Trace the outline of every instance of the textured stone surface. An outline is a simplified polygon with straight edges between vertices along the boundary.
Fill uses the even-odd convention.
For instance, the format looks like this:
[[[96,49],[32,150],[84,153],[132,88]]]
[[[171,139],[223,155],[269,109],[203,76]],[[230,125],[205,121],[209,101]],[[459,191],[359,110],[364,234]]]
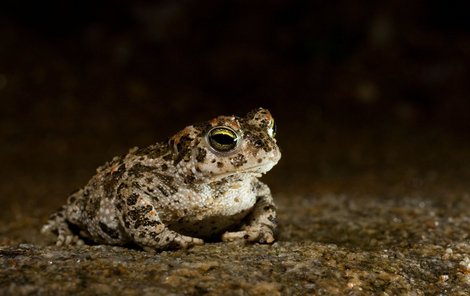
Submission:
[[[217,295],[221,293],[229,295],[281,295],[290,294],[305,295],[313,293],[318,295],[345,294],[359,295],[374,294],[393,295],[402,294],[419,295],[444,293],[464,296],[470,287],[469,200],[467,195],[450,195],[444,200],[423,197],[411,197],[404,195],[395,199],[385,199],[379,196],[362,196],[342,194],[278,194],[280,225],[280,238],[274,245],[247,245],[212,243],[186,250],[162,252],[156,254],[139,250],[108,246],[58,247],[47,245],[47,240],[37,234],[41,220],[32,213],[19,213],[15,220],[2,221],[0,257],[0,294],[13,295],[71,293],[85,295],[92,292],[111,294],[117,291],[127,295],[154,294]]]

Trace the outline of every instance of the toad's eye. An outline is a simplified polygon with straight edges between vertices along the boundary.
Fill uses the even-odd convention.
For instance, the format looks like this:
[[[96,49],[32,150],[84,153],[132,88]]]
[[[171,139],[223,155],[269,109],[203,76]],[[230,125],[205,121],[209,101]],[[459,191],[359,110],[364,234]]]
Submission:
[[[272,137],[273,138],[275,138],[277,130],[277,126],[274,120],[275,119],[271,120],[268,126],[268,135]]]
[[[235,149],[239,141],[239,136],[235,131],[230,128],[226,127],[215,127],[208,132],[207,137],[208,142],[210,146],[214,149],[219,152],[227,152]]]

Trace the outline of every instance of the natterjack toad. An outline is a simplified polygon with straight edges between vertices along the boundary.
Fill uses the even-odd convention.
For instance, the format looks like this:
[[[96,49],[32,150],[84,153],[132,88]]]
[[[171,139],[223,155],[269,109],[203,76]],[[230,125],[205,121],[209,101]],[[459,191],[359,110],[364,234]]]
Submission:
[[[119,245],[136,244],[147,250],[161,250],[202,245],[204,239],[229,241],[238,240],[263,243],[273,243],[276,224],[276,213],[269,187],[257,179],[268,171],[279,161],[281,154],[276,142],[274,121],[268,110],[260,108],[250,112],[243,118],[232,116],[219,116],[205,123],[188,126],[166,141],[142,149],[132,148],[127,155],[115,158],[98,169],[96,174],[85,187],[70,195],[66,205],[53,215],[41,231],[57,234],[57,245],[81,243],[83,239],[97,243]]]

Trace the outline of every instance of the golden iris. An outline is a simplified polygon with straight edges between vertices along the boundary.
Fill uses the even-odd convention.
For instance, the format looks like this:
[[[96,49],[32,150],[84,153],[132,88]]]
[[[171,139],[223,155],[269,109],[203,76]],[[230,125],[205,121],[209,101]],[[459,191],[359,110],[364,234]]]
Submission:
[[[274,120],[275,119],[271,120],[268,126],[268,134],[273,138],[275,138],[277,130],[277,126]]]
[[[212,148],[220,152],[226,152],[232,150],[237,146],[239,138],[235,131],[227,127],[215,127],[209,131],[207,136],[208,142]]]

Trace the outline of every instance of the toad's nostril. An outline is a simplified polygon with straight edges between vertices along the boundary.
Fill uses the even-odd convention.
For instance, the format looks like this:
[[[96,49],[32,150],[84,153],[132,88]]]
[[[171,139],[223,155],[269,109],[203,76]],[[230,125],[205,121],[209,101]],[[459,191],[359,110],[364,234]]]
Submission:
[[[262,147],[264,144],[263,140],[259,139],[254,142],[254,146],[258,148]]]

